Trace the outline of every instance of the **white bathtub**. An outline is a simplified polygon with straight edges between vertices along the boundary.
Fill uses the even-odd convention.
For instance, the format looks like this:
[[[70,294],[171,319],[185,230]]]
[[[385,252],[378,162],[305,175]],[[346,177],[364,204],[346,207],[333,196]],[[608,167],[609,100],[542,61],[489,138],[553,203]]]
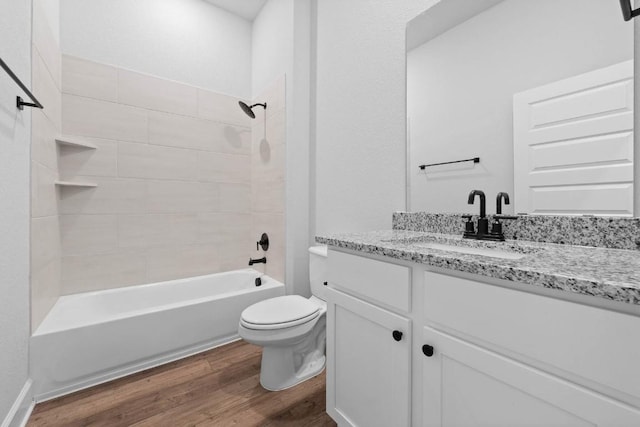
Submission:
[[[237,329],[241,311],[253,303],[285,293],[283,284],[252,269],[244,269],[224,273],[129,287],[64,296],[60,298],[31,338],[31,369],[35,387],[36,401],[43,401],[206,350],[238,339]],[[260,276],[263,284],[256,288],[254,280]]]

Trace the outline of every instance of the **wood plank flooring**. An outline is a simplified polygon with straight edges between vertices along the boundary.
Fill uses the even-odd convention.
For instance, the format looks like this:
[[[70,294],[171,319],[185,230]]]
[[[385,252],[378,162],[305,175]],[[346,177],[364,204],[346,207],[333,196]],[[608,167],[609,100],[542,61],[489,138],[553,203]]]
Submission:
[[[299,426],[304,427],[337,426],[325,412],[325,377],[324,373],[293,388],[279,392],[268,392],[259,385],[261,349],[241,340],[203,353],[56,399],[36,405],[26,427],[49,427],[102,426],[115,427],[134,426],[139,427],[244,426]]]

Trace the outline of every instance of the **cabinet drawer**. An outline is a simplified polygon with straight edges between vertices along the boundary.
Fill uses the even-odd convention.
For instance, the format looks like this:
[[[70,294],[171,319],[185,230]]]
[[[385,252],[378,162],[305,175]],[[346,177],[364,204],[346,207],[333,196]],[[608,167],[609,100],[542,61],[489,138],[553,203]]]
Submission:
[[[484,347],[539,366],[628,401],[640,403],[640,369],[636,369],[640,358],[640,342],[637,338],[637,333],[640,329],[640,318],[638,317],[552,298],[504,288],[470,280],[425,271],[425,290],[424,297],[425,323],[478,342]]]
[[[410,271],[408,267],[389,263],[336,251],[328,250],[328,276],[330,284],[335,287],[364,298],[381,305],[397,309],[404,312],[410,312]]]

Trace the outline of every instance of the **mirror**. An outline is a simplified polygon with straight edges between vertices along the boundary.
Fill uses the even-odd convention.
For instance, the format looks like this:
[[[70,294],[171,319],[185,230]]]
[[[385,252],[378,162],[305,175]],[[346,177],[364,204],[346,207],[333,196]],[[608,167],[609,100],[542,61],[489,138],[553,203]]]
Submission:
[[[442,0],[407,24],[407,211],[477,213],[478,206],[467,205],[467,196],[473,188],[486,192],[488,213],[494,213],[496,193],[503,191],[511,196],[511,204],[503,207],[503,213],[584,214],[633,216],[633,24],[623,20],[618,2],[607,0]],[[625,62],[630,78],[613,77],[612,84],[593,83],[586,89],[575,85],[575,78]],[[514,136],[522,124],[518,114],[525,116],[525,129],[517,143],[531,135],[538,138],[525,159],[514,166]],[[621,128],[604,130],[597,128],[590,134],[565,131],[603,121],[605,109],[608,119],[626,117]],[[527,93],[526,111],[514,114],[514,94]],[[480,157],[478,164],[471,161],[425,167],[420,170],[421,165],[470,159]],[[533,175],[544,180],[515,186],[513,181],[528,179]],[[593,174],[605,175],[606,184],[593,181]]]

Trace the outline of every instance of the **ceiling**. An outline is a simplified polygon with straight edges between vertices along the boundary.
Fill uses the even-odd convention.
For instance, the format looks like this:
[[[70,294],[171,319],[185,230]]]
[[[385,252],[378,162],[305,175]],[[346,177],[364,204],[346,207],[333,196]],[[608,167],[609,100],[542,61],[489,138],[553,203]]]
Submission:
[[[444,2],[440,2],[409,22],[406,35],[407,47],[407,52],[421,45],[443,33],[503,1],[504,0],[476,0],[472,2],[465,0],[449,0]]]
[[[254,20],[266,2],[268,0],[205,0],[208,2],[218,7],[241,17],[252,22]]]

